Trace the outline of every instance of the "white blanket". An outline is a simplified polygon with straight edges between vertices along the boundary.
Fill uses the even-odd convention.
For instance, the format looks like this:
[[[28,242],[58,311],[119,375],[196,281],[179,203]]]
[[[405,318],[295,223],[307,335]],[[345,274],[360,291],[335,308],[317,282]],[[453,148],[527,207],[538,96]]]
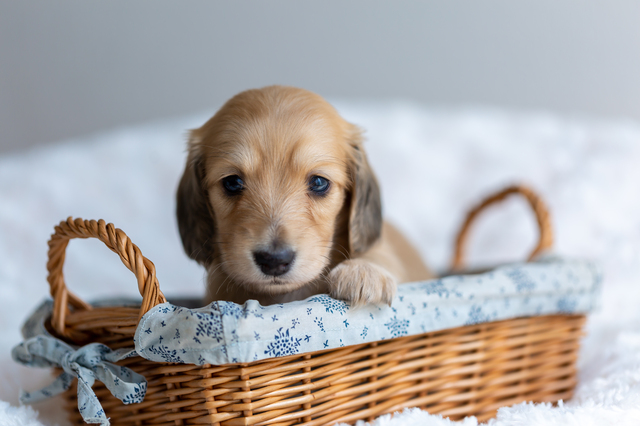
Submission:
[[[525,404],[501,409],[493,425],[563,425],[640,424],[640,167],[640,125],[634,122],[564,119],[544,114],[520,114],[489,110],[435,110],[405,103],[337,103],[344,116],[367,130],[369,157],[381,181],[386,215],[412,238],[434,270],[445,269],[451,252],[453,236],[467,208],[486,193],[515,182],[531,183],[548,202],[553,214],[558,254],[597,260],[604,269],[603,309],[589,319],[579,362],[579,382],[574,399],[558,406]],[[39,389],[52,380],[50,373],[17,366],[9,357],[10,348],[20,341],[19,325],[48,292],[46,281],[46,242],[54,224],[70,215],[88,218],[103,218],[121,227],[156,265],[162,289],[168,295],[196,296],[202,294],[204,272],[182,253],[174,218],[174,191],[185,160],[184,130],[202,124],[212,111],[196,116],[123,129],[24,153],[0,156],[0,395],[0,425],[40,425],[32,410],[16,407],[18,389]],[[473,235],[469,254],[476,265],[523,259],[535,240],[535,226],[524,202],[511,201],[483,217]],[[65,272],[68,285],[83,298],[136,295],[136,281],[113,254],[96,241],[73,241],[69,246]],[[443,425],[449,422],[418,410],[376,420],[377,425],[423,424]],[[41,423],[67,425],[59,398],[36,405]],[[475,425],[475,419],[466,419],[464,426]]]

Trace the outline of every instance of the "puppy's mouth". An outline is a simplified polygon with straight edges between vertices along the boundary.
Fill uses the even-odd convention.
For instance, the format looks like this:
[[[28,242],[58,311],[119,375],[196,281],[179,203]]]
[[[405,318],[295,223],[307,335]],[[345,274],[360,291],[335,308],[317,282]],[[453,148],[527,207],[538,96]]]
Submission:
[[[299,287],[302,283],[298,282],[297,280],[284,276],[273,277],[265,276],[264,280],[261,280],[255,283],[256,288],[257,286],[270,289],[279,288],[284,288]]]
[[[272,277],[264,276],[264,278],[249,282],[245,282],[246,285],[256,292],[266,294],[284,294],[299,289],[308,283],[308,280],[301,281],[294,276],[289,276],[292,274],[285,274],[282,276]]]
[[[287,284],[286,282],[281,279],[275,277],[270,280],[269,284],[274,285],[283,285]]]

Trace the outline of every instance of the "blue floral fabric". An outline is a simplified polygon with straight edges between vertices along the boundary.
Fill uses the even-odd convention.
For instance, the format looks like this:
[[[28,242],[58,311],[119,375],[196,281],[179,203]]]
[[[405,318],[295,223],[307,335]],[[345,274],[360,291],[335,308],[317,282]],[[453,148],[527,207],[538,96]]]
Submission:
[[[596,306],[601,283],[601,274],[593,264],[587,261],[548,258],[531,263],[506,265],[482,274],[452,276],[428,281],[400,285],[396,297],[391,306],[367,306],[354,309],[348,303],[323,295],[312,296],[306,300],[262,307],[256,300],[249,300],[243,305],[221,301],[214,302],[204,308],[190,309],[166,303],[154,307],[142,318],[134,338],[136,350],[139,355],[152,361],[200,364],[244,363],[270,358],[364,343],[467,325],[526,316],[566,313],[587,313]]]
[[[106,426],[110,424],[92,388],[94,381],[98,380],[105,384],[112,394],[126,404],[142,402],[146,392],[147,383],[144,377],[128,368],[119,366],[112,363],[136,355],[134,349],[122,349],[114,351],[102,344],[93,343],[80,348],[71,346],[51,336],[44,327],[45,319],[51,314],[52,302],[47,300],[29,319],[23,328],[24,342],[13,348],[12,355],[14,360],[24,365],[35,367],[61,367],[64,371],[50,385],[41,390],[32,392],[22,392],[20,399],[22,403],[33,403],[56,395],[68,389],[75,377],[78,381],[77,395],[79,411],[86,423],[97,424]]]

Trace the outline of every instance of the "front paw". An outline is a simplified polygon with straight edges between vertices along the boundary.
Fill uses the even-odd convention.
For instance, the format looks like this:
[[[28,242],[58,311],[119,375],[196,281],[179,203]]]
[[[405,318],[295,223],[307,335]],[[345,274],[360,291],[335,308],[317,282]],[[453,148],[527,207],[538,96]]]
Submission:
[[[330,294],[333,298],[340,299],[350,302],[353,306],[357,306],[367,304],[385,304],[390,305],[396,293],[397,285],[396,279],[385,269],[382,267],[363,259],[351,259],[343,262],[338,265],[329,273],[328,280]]]

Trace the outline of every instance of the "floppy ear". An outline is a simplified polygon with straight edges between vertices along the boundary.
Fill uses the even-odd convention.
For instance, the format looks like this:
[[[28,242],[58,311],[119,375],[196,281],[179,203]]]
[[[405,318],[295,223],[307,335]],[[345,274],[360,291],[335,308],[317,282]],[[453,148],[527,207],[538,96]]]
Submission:
[[[360,131],[354,128],[351,142],[352,148],[352,161],[350,174],[352,181],[350,197],[349,230],[349,242],[351,254],[360,254],[365,252],[380,238],[382,226],[382,216],[380,192],[377,180],[369,164],[361,144],[362,140]]]
[[[204,162],[201,155],[197,153],[192,139],[190,143],[190,151],[185,170],[178,187],[177,196],[177,214],[178,226],[184,249],[189,257],[206,266],[213,259],[216,227],[214,218],[210,210],[207,191],[203,184],[204,170]]]

